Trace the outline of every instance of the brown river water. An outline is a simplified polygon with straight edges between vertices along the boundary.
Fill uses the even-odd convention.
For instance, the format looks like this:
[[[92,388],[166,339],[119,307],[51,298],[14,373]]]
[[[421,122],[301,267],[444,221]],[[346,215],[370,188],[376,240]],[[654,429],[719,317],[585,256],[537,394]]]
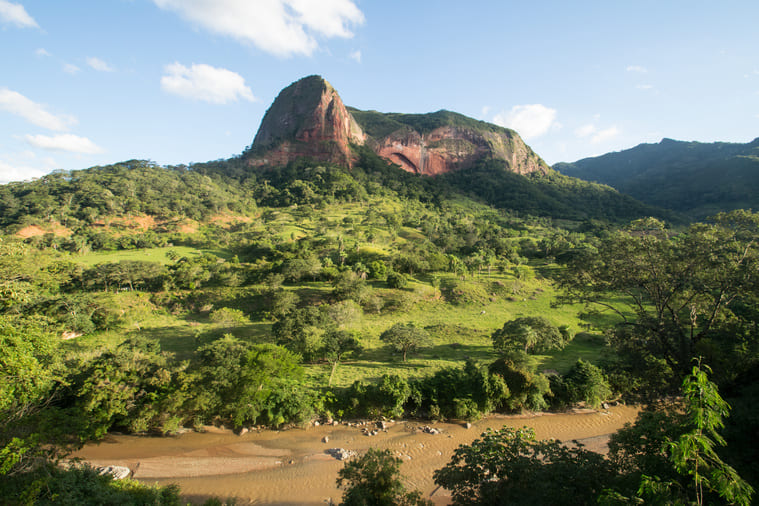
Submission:
[[[174,437],[152,437],[109,435],[102,443],[89,445],[75,455],[97,466],[118,465],[132,468],[133,477],[145,483],[166,485],[173,482],[181,486],[183,499],[198,504],[210,496],[236,499],[238,505],[252,504],[273,505],[322,505],[333,501],[339,504],[342,494],[336,486],[337,474],[344,464],[328,454],[326,449],[341,448],[362,452],[371,447],[391,450],[403,460],[401,471],[409,489],[418,489],[436,504],[449,504],[450,494],[436,487],[432,478],[433,471],[446,465],[458,445],[471,443],[488,427],[495,429],[505,426],[533,428],[538,439],[580,440],[590,450],[604,452],[609,435],[636,418],[639,408],[626,406],[614,406],[607,410],[591,412],[513,416],[490,416],[474,423],[468,430],[462,424],[397,421],[375,436],[364,435],[361,427],[342,425],[327,425],[282,431],[253,431],[239,436],[230,432],[211,428],[202,434],[193,432]],[[425,433],[418,428],[426,424],[441,431],[438,435]]]

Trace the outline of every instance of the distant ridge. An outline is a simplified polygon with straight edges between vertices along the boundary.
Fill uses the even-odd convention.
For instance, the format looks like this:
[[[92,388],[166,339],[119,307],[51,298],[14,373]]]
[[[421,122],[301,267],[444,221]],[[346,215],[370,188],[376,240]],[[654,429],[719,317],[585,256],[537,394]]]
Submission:
[[[345,106],[334,88],[320,76],[308,76],[283,89],[267,111],[251,146],[244,156],[253,166],[281,166],[302,157],[350,166],[355,162],[351,145],[365,145],[377,154],[409,172],[426,175],[439,175],[473,167],[483,160],[503,160],[508,171],[524,175],[535,172],[548,173],[549,167],[514,131],[445,110],[427,114],[404,114],[363,111]]]
[[[718,212],[743,208],[759,210],[759,138],[745,144],[720,142],[708,143],[679,141],[666,138],[655,144],[641,144],[631,149],[580,160],[573,163],[557,163],[552,168],[566,175],[608,185],[645,203],[681,212],[698,220]]]

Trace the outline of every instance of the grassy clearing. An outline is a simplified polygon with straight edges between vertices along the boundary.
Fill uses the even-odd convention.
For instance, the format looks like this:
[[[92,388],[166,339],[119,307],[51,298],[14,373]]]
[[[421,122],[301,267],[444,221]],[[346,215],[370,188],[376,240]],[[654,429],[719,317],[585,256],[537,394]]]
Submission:
[[[180,257],[186,257],[199,256],[204,253],[212,254],[226,259],[231,256],[226,252],[222,250],[199,249],[185,246],[173,246],[167,247],[99,252],[88,253],[83,255],[72,255],[70,260],[88,267],[103,263],[117,263],[123,260],[134,260],[154,262],[160,263],[165,265],[173,263],[166,254],[170,251],[174,251]]]
[[[577,334],[571,342],[562,350],[554,352],[552,355],[545,355],[537,356],[539,369],[552,369],[564,374],[580,359],[593,363],[597,363],[601,357],[605,341],[602,335],[583,332]]]

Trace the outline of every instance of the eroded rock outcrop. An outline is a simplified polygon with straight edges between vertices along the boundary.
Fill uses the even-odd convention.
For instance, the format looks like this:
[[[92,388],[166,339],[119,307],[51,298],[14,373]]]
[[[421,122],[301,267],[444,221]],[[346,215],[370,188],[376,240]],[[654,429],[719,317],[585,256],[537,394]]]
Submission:
[[[508,162],[509,169],[520,174],[526,174],[537,171],[546,172],[549,167],[522,141],[519,136],[504,129],[502,133],[478,131],[464,127],[443,126],[424,134],[414,130],[402,129],[378,141],[374,146],[375,153],[399,165],[406,171],[433,176],[471,167],[482,159],[501,159]]]
[[[246,154],[250,164],[280,166],[301,157],[306,157],[331,163],[351,165],[353,157],[350,147],[350,143],[363,144],[365,136],[362,130],[353,117],[346,109],[336,90],[326,81],[318,76],[309,76],[298,81],[281,91],[277,98],[265,115],[250,150]]]
[[[308,76],[283,89],[265,115],[252,146],[245,154],[249,164],[256,166],[281,166],[303,156],[324,162],[352,166],[355,161],[351,145],[367,145],[377,154],[410,172],[433,176],[472,167],[480,161],[494,159],[507,161],[508,170],[521,174],[549,171],[548,165],[528,147],[516,132],[448,111],[425,114],[388,114],[346,108],[335,89],[320,76]]]

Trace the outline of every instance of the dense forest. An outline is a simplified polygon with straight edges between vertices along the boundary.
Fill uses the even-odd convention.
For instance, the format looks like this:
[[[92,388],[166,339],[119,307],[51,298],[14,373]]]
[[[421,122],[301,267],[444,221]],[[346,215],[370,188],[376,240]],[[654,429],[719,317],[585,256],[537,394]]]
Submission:
[[[282,428],[324,419],[400,417],[471,420],[496,412],[558,410],[577,405],[596,407],[607,401],[646,403],[637,422],[613,436],[608,457],[535,439],[528,431],[495,430],[456,452],[449,465],[435,473],[436,482],[453,492],[454,504],[533,504],[606,503],[749,504],[759,478],[754,438],[759,429],[755,408],[759,391],[759,214],[737,209],[692,224],[673,211],[649,207],[606,187],[558,174],[519,176],[490,161],[464,171],[429,179],[404,172],[360,147],[352,170],[301,160],[281,169],[250,169],[241,158],[171,168],[139,160],[46,176],[38,180],[0,186],[0,417],[0,494],[12,504],[83,503],[180,504],[179,490],[104,479],[88,469],[60,466],[72,451],[115,430],[143,434],[169,434],[213,424],[241,429],[255,426]],[[345,504],[425,504],[424,499],[398,482],[399,464],[390,454],[371,452],[347,464],[340,475]]]

